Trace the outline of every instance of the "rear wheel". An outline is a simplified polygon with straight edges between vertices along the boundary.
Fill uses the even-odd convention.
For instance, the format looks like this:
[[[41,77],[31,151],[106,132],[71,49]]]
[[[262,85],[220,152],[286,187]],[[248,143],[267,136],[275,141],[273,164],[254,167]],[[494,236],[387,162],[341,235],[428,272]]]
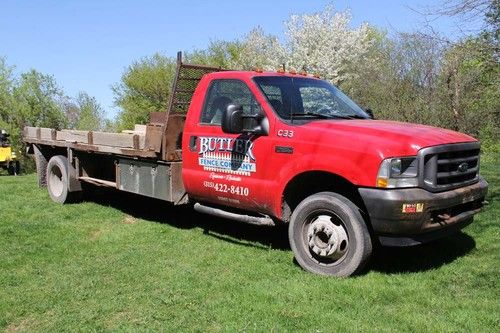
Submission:
[[[289,228],[289,240],[296,259],[300,266],[307,271],[318,274],[341,277],[349,276],[359,272],[367,262],[372,252],[372,244],[368,229],[356,205],[346,198],[333,192],[322,192],[313,195],[302,201],[293,212]]]
[[[69,192],[69,183],[68,162],[66,157],[61,155],[57,155],[52,157],[49,161],[47,165],[46,178],[48,191],[51,198],[54,202],[61,203],[65,203],[77,201],[81,196],[81,192]]]

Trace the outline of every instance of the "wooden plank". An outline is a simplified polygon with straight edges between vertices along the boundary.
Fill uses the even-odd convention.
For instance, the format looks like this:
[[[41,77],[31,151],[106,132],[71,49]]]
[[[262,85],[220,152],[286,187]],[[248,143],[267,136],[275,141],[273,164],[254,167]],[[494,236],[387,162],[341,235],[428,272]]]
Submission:
[[[146,131],[146,125],[136,124],[133,130],[122,130],[122,133],[130,134],[134,134],[145,135]]]
[[[66,141],[69,142],[88,143],[88,132],[90,131],[67,130],[60,130],[62,131],[57,131],[56,136],[56,140]]]
[[[40,128],[40,139],[43,140],[55,140],[56,138],[56,131],[55,129],[47,128]]]
[[[127,148],[134,148],[134,134],[118,133],[98,132],[93,132],[93,144],[96,145],[110,146],[114,147]],[[138,136],[138,147],[135,149],[142,149],[144,146],[144,135],[139,135],[135,134]]]
[[[137,134],[145,133],[146,131],[147,125],[139,124],[135,124],[134,127],[134,132]]]
[[[24,133],[25,137],[32,138],[37,138],[37,133],[38,127],[25,127]]]

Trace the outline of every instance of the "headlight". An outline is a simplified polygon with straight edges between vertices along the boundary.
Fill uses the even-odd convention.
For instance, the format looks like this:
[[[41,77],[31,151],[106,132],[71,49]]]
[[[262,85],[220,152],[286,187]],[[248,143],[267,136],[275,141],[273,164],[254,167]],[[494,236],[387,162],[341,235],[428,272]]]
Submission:
[[[403,157],[399,158],[391,158],[383,160],[379,169],[376,182],[376,187],[387,188],[401,188],[414,187],[418,186],[418,161],[416,157]]]

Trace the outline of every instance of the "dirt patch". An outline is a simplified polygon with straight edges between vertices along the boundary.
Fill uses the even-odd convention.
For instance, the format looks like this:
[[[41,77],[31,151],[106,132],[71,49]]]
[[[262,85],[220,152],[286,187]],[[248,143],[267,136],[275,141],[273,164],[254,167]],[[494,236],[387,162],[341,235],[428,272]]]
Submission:
[[[95,230],[91,232],[89,238],[91,241],[95,241],[96,240],[100,237],[103,232],[103,230],[101,229],[97,229],[99,230]]]
[[[20,322],[16,323],[12,323],[10,324],[5,328],[5,332],[11,333],[16,332],[22,332],[29,331],[34,327],[36,326],[36,322],[33,318],[29,317],[24,319]]]
[[[122,223],[127,224],[135,224],[137,223],[137,219],[129,215],[128,215],[123,219]]]

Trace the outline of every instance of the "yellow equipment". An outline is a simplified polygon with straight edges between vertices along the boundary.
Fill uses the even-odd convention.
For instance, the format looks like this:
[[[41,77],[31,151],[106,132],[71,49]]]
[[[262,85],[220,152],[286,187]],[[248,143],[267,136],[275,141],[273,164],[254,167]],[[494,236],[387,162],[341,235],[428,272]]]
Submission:
[[[10,144],[9,135],[5,130],[1,129],[0,132],[0,167],[7,170],[10,175],[15,175],[19,174],[20,170],[20,164],[18,158],[16,154],[12,149]]]

